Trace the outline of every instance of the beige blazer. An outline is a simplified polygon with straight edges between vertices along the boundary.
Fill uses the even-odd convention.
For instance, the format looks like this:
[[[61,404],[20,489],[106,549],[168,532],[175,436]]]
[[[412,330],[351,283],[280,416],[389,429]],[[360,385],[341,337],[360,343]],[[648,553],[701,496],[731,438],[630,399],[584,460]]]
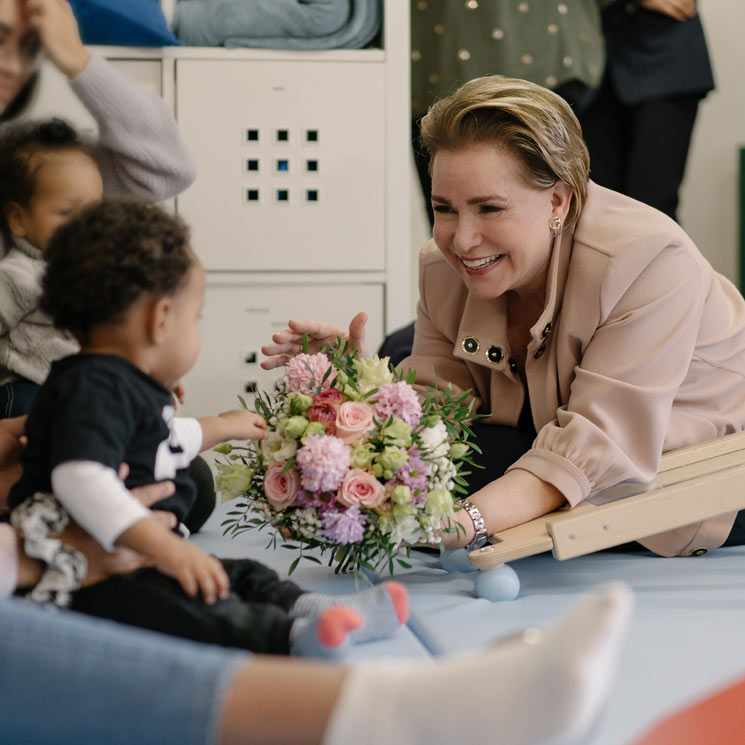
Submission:
[[[537,436],[531,449],[511,467],[526,470],[557,487],[572,507],[597,490],[625,481],[649,482],[657,473],[662,452],[745,429],[745,301],[731,282],[716,273],[678,224],[656,210],[590,182],[586,206],[577,227],[554,241],[548,273],[546,305],[531,334],[526,364],[527,387]],[[472,389],[480,411],[489,415],[484,421],[516,426],[526,393],[508,347],[505,299],[484,300],[472,296],[431,240],[420,254],[420,295],[413,352],[399,367],[417,369],[417,383],[443,386],[450,382],[458,390]],[[693,548],[721,546],[732,527],[734,513],[643,540],[644,545],[662,555],[687,555]]]

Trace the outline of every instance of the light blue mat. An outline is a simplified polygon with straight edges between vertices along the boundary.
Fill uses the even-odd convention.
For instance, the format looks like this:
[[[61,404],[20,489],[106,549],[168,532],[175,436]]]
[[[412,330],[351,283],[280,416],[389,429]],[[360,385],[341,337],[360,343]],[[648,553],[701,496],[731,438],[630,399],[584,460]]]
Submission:
[[[412,551],[412,568],[395,576],[409,589],[412,614],[407,628],[399,631],[391,640],[356,646],[348,659],[353,660],[386,656],[417,658],[483,648],[495,639],[532,626],[545,629],[585,592],[608,581],[621,580],[632,586],[636,600],[636,608],[618,678],[610,702],[588,741],[594,745],[629,745],[653,722],[673,710],[745,674],[745,546],[715,550],[703,557],[664,559],[645,553],[604,552],[559,563],[548,553],[513,563],[522,583],[520,595],[514,602],[494,603],[473,597],[473,574],[450,574],[440,568],[438,555]],[[285,574],[296,554],[286,549],[266,550],[267,534],[252,532],[233,540],[219,536],[219,517],[213,516],[203,533],[192,539],[219,556],[251,556]],[[335,594],[353,590],[352,577],[335,575],[329,567],[302,561],[292,578],[307,589]],[[495,694],[510,680],[501,681],[498,669],[494,671]]]

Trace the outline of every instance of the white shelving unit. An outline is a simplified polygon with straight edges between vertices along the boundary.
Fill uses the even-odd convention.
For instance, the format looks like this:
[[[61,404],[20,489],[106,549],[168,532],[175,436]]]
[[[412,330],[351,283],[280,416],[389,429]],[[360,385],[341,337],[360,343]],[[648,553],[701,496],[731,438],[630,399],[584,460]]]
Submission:
[[[204,415],[235,406],[237,396],[271,384],[271,376],[259,369],[260,346],[292,317],[313,317],[344,325],[359,310],[369,311],[368,340],[373,350],[387,332],[410,321],[411,289],[409,166],[409,3],[385,0],[381,48],[358,50],[300,51],[180,47],[148,48],[103,47],[95,48],[142,88],[161,95],[176,117],[182,134],[197,163],[197,181],[172,204],[192,228],[194,247],[209,273],[202,332],[203,348],[198,364],[186,379],[187,399],[185,414]],[[54,69],[46,69],[34,115],[62,115],[85,129],[96,129],[94,123]],[[170,17],[172,3],[163,2],[166,17]]]

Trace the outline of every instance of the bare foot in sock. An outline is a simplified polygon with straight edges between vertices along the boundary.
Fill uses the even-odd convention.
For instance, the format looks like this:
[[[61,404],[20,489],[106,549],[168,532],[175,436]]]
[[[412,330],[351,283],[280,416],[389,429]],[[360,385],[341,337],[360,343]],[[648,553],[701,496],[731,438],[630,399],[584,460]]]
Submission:
[[[296,602],[291,611],[291,616],[313,618],[332,606],[342,606],[357,612],[363,620],[363,625],[351,634],[350,641],[358,643],[385,638],[391,635],[408,620],[409,612],[408,595],[404,586],[397,582],[389,581],[356,593],[336,596],[313,593],[304,593]]]
[[[350,634],[363,626],[363,619],[358,613],[351,609],[335,605],[328,608],[315,618],[299,618],[293,624],[290,637],[291,653],[296,656],[331,659],[340,657],[343,652],[351,643]]]
[[[631,592],[625,585],[613,585],[584,597],[560,622],[543,634],[525,635],[475,653],[451,657],[429,664],[386,662],[362,664],[351,670],[336,706],[323,745],[370,745],[387,742],[405,742],[409,745],[430,745],[434,742],[478,742],[505,745],[553,745],[581,735],[591,726],[609,693],[624,640],[632,606]]]

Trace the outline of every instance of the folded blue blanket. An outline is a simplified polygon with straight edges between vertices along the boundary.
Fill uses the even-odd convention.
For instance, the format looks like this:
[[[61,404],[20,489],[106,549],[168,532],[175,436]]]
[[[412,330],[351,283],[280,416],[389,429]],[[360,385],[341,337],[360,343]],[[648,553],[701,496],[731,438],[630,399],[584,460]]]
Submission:
[[[180,0],[175,7],[173,30],[177,37],[187,45],[202,46],[250,47],[309,50],[364,47],[373,39],[380,29],[382,18],[381,0]]]

